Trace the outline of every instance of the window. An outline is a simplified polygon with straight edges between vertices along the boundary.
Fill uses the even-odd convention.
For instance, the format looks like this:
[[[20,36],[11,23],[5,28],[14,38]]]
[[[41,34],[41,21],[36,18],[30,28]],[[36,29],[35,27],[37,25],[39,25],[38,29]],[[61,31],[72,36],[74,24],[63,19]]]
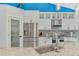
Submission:
[[[69,19],[73,19],[74,18],[74,14],[69,14]]]
[[[52,14],[52,18],[55,19],[56,18],[56,14]]]
[[[57,18],[61,18],[61,14],[59,12],[57,15]]]
[[[53,13],[52,16],[53,19],[57,19],[61,18],[61,13]]]
[[[48,13],[44,15],[47,17],[44,18],[49,19],[50,19],[50,13],[49,15]]]
[[[60,27],[62,23],[62,20],[61,19],[57,20],[59,19],[53,19],[55,20],[51,20],[51,26],[54,27]]]
[[[50,13],[40,13],[40,19],[50,19],[50,15],[51,17]]]
[[[64,13],[63,16],[64,19],[67,19],[67,14]]]
[[[44,13],[40,13],[40,19],[44,19]]]
[[[73,19],[74,18],[74,14],[72,14],[64,13],[63,16],[64,19]]]

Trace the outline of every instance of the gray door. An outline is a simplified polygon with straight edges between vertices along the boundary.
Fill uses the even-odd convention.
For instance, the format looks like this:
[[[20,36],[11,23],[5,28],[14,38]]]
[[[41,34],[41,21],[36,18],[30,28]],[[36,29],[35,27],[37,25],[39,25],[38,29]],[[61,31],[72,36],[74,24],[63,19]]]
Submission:
[[[11,22],[11,47],[20,47],[20,43],[19,36],[20,25],[20,21],[18,20],[16,20],[12,19]]]
[[[23,40],[24,38],[23,42],[23,46],[26,47],[34,47],[34,23],[24,23],[23,26],[24,31],[24,35]]]

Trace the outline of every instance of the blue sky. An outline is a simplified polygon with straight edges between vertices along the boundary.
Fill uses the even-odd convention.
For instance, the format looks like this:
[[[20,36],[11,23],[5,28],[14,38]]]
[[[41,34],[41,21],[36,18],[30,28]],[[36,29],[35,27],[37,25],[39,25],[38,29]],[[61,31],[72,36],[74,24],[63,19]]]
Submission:
[[[58,7],[54,4],[48,3],[23,3],[23,7],[22,5],[21,9],[28,10],[38,10],[42,12],[75,12],[75,10],[73,9],[62,6],[61,7],[58,11],[56,7]],[[18,6],[18,3],[6,3],[6,4],[16,7]]]

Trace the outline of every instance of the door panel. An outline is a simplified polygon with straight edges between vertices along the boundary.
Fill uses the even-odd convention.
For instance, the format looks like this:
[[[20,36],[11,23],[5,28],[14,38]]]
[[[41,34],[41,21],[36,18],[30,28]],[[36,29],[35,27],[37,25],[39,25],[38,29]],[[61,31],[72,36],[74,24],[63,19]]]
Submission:
[[[20,24],[20,22],[21,21],[12,19],[11,22],[11,47],[19,47],[20,46],[19,37]]]
[[[23,27],[24,29],[24,35],[23,46],[26,47],[34,47],[34,23],[24,23]]]

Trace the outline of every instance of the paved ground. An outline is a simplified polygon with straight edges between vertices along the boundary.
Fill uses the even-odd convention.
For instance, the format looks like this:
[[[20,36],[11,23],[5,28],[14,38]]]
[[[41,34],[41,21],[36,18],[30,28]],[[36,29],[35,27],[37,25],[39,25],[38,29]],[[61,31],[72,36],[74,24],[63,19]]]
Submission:
[[[65,43],[63,49],[59,50],[59,52],[57,52],[53,51],[42,54],[37,53],[35,50],[36,49],[30,48],[22,48],[24,49],[18,48],[14,48],[6,49],[0,48],[0,55],[3,56],[40,56],[38,55],[43,56],[79,56],[79,43]]]
[[[52,55],[57,56],[79,56],[79,43],[65,43],[63,49],[59,50],[59,52],[56,52],[54,51],[43,54],[41,55],[47,56],[45,55],[49,56],[47,55],[52,56],[50,55],[54,56]]]

